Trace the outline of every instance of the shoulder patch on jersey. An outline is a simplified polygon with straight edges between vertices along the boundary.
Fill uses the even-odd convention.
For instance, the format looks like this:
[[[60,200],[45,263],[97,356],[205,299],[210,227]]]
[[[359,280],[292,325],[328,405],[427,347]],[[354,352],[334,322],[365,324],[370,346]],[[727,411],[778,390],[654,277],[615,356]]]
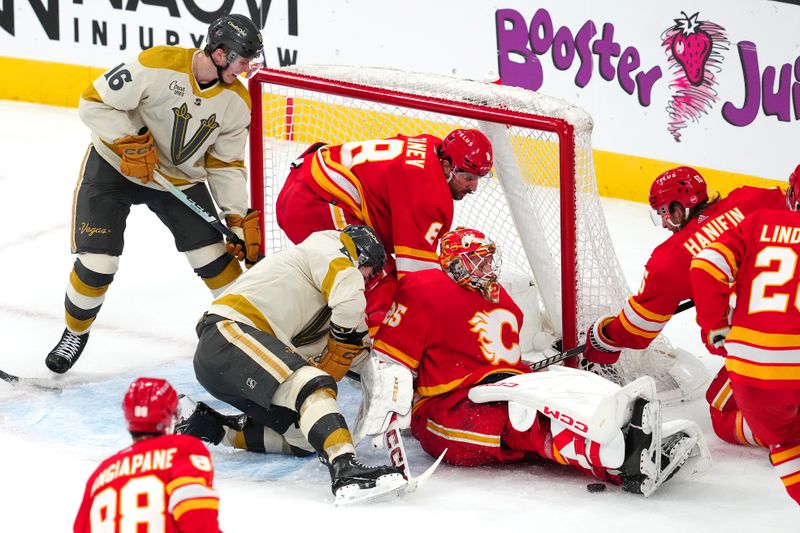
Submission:
[[[156,68],[166,69],[178,72],[187,73],[191,70],[192,57],[195,50],[186,48],[171,46],[156,46],[140,53],[138,60],[144,67],[158,69]]]
[[[209,456],[204,455],[192,454],[189,457],[191,464],[197,469],[201,471],[208,472],[212,471],[213,467]]]
[[[223,84],[223,88],[229,90],[234,91],[244,102],[247,106],[249,111],[251,108],[251,101],[249,92],[242,82],[237,79],[231,84],[227,85]]]

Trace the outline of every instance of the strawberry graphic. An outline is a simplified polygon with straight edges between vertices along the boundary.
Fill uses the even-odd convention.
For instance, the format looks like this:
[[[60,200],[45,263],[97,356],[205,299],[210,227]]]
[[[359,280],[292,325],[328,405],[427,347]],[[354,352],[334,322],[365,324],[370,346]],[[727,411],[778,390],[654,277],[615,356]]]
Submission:
[[[672,93],[665,109],[669,115],[668,130],[677,143],[681,141],[682,132],[691,122],[697,122],[714,106],[718,99],[716,74],[720,72],[723,59],[722,52],[728,49],[730,43],[725,28],[709,20],[698,20],[699,12],[689,16],[682,11],[683,18],[673,19],[675,24],[667,28],[661,35],[661,45],[664,50],[672,77],[669,87]]]
[[[689,82],[695,86],[699,86],[703,83],[706,62],[710,55],[712,48],[712,40],[708,33],[699,28],[697,20],[699,13],[689,16],[682,12],[683,18],[675,19],[677,31],[672,39],[671,48],[674,57],[683,68]]]

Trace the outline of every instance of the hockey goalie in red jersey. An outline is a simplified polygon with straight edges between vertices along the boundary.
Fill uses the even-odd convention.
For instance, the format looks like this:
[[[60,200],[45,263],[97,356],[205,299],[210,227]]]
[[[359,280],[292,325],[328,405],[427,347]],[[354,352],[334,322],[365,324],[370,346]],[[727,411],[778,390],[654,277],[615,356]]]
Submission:
[[[214,533],[220,531],[217,518],[219,503],[218,495],[213,487],[213,466],[205,445],[197,438],[185,435],[173,435],[172,431],[178,416],[178,398],[176,392],[166,380],[152,378],[139,378],[130,385],[122,404],[125,418],[134,443],[101,463],[88,480],[83,499],[74,524],[74,533],[139,531],[177,533]]]
[[[669,230],[673,235],[654,249],[646,265],[643,280],[638,293],[629,298],[618,315],[602,316],[589,328],[582,367],[594,371],[603,372],[603,365],[610,365],[618,361],[621,349],[645,349],[666,325],[680,303],[692,297],[689,270],[691,259],[707,246],[731,229],[737,227],[748,216],[758,209],[779,209],[785,207],[785,194],[779,187],[763,188],[744,186],[731,191],[725,198],[709,198],[705,180],[696,170],[684,166],[671,169],[658,176],[652,184],[649,197],[654,222]],[[706,394],[714,430],[721,439],[734,444],[760,445],[736,404],[724,366],[711,383]]]
[[[453,465],[472,466],[523,461],[539,457],[566,464],[637,493],[648,495],[680,470],[697,474],[708,465],[708,454],[700,430],[690,421],[675,421],[660,425],[660,406],[654,399],[655,385],[651,377],[643,377],[624,388],[590,372],[557,366],[536,374],[522,361],[518,335],[524,318],[519,308],[498,281],[499,256],[495,244],[480,231],[459,228],[441,237],[439,259],[442,269],[410,273],[400,280],[395,300],[375,339],[372,353],[361,371],[363,398],[356,429],[356,438],[368,436],[378,443],[396,412],[401,425],[409,426],[424,450],[435,457],[446,451],[443,460]]]
[[[373,228],[389,254],[395,255],[387,263],[385,277],[368,291],[367,322],[373,334],[391,303],[398,278],[409,272],[438,267],[436,252],[439,236],[449,230],[452,223],[454,207],[453,203],[476,191],[481,177],[490,177],[493,160],[491,144],[483,133],[475,129],[456,129],[442,139],[426,134],[414,136],[399,135],[386,139],[347,142],[341,145],[326,146],[319,143],[311,147],[295,162],[277,199],[276,214],[278,224],[293,243],[300,243],[314,231],[344,228],[347,224],[364,224]]]
[[[786,199],[789,209],[761,210],[749,216],[738,226],[707,247],[692,260],[690,274],[703,341],[711,350],[725,354],[725,365],[735,392],[736,402],[753,431],[770,450],[771,460],[790,496],[800,504],[800,288],[798,284],[798,260],[800,249],[800,164],[790,176]],[[732,315],[729,308],[730,285],[735,286],[736,302]]]

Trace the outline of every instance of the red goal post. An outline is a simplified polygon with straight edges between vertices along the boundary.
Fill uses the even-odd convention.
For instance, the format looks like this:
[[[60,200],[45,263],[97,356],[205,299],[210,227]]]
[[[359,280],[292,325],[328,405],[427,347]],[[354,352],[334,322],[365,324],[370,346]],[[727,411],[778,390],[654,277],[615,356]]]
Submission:
[[[562,272],[561,277],[563,308],[576,310],[575,243],[575,195],[574,180],[575,172],[574,127],[564,119],[527,114],[516,111],[415,94],[332,79],[275,69],[262,69],[249,83],[253,117],[264,117],[264,84],[275,85],[334,95],[423,111],[446,114],[457,117],[551,132],[559,137],[559,169],[561,177],[560,202]],[[250,160],[251,202],[253,206],[264,206],[265,198],[264,159],[264,121],[256,119],[251,123],[250,136]],[[562,326],[564,350],[577,345],[576,317],[574,313],[562,313]],[[263,236],[265,232],[266,217],[261,219]],[[292,114],[287,105],[287,117]],[[287,120],[290,129],[293,120]]]
[[[440,137],[456,127],[479,128],[490,138],[495,154],[494,176],[474,194],[456,203],[454,224],[482,229],[501,246],[505,272],[531,280],[539,290],[545,325],[563,341],[564,350],[577,345],[578,337],[599,314],[617,311],[629,294],[602,213],[594,172],[591,144],[592,118],[583,110],[562,100],[518,88],[471,80],[379,68],[335,66],[298,66],[281,69],[263,69],[249,83],[253,118],[250,131],[251,206],[262,211],[263,252],[267,255],[290,245],[275,222],[274,205],[291,163],[308,145],[320,141],[332,144],[389,137],[401,133],[408,135],[427,133]],[[629,381],[641,373],[654,373],[650,368],[630,370]]]

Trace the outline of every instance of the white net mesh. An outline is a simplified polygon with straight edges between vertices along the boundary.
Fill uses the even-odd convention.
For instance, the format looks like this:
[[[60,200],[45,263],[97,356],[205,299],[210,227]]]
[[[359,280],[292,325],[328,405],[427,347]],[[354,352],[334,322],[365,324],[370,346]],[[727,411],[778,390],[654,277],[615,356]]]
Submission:
[[[561,272],[562,267],[559,144],[559,136],[547,130],[509,125],[488,112],[484,120],[464,117],[457,106],[465,104],[541,118],[566,120],[574,129],[575,175],[575,228],[577,275],[576,285],[577,309],[564,309],[577,317],[577,332],[581,335],[600,314],[616,313],[630,293],[613,248],[600,203],[594,171],[591,143],[592,119],[585,111],[564,101],[517,88],[434,75],[403,72],[389,69],[333,66],[303,66],[280,71],[378,88],[368,99],[340,96],[316,89],[312,90],[262,80],[263,173],[265,202],[262,207],[265,218],[267,255],[291,244],[276,224],[274,205],[292,161],[311,144],[319,140],[332,145],[354,140],[381,139],[401,133],[408,135],[427,133],[441,138],[454,128],[480,128],[490,138],[495,154],[495,177],[482,185],[478,192],[456,203],[454,224],[482,229],[502,247],[504,270],[536,280],[552,332],[560,337],[562,309]],[[654,375],[661,391],[675,391],[676,385],[669,371],[676,357],[662,355],[673,353],[666,340],[657,339],[649,353],[624,353],[619,365],[626,382],[644,374]],[[382,89],[424,97],[434,111],[381,102]]]

